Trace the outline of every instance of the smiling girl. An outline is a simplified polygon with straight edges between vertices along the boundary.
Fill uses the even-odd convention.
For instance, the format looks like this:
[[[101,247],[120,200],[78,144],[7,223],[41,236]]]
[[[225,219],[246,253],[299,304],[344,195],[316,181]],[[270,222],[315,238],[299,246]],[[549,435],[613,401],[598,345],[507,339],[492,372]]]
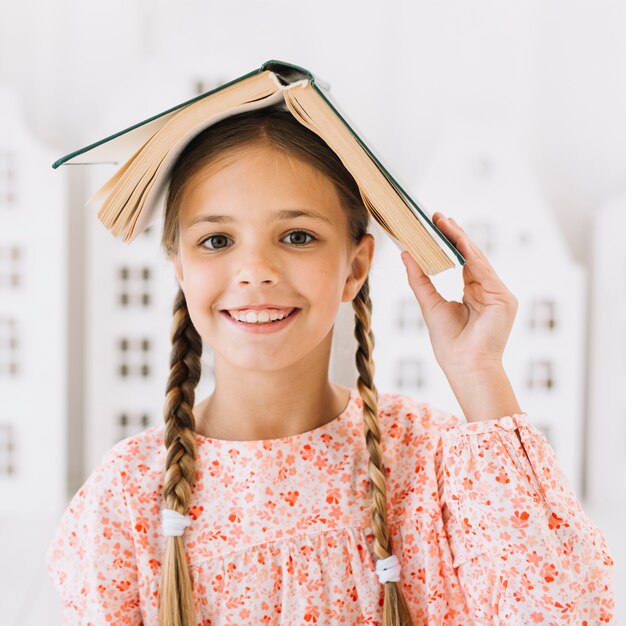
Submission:
[[[465,257],[463,302],[446,302],[407,252],[403,253],[407,279],[423,313],[435,356],[463,410],[462,418],[403,394],[378,392],[375,385],[368,276],[375,249],[367,212],[355,182],[333,150],[282,109],[263,109],[223,119],[197,135],[178,157],[170,176],[161,243],[174,268],[179,288],[173,307],[172,348],[163,423],[116,443],[73,498],[61,520],[47,556],[48,570],[62,596],[67,624],[142,624],[158,626],[301,624],[402,626],[413,624],[614,624],[613,562],[601,531],[589,520],[563,474],[548,442],[519,406],[501,361],[517,310],[517,300],[460,226],[436,212],[434,222]],[[353,389],[329,381],[329,363],[335,322],[341,302],[353,303],[358,377]],[[196,403],[203,341],[214,350],[214,392]]]

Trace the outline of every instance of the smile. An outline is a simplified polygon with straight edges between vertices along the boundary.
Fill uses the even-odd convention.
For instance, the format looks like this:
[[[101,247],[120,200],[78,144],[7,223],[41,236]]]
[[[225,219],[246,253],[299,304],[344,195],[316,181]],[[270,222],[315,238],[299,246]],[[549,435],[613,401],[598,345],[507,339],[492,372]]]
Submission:
[[[296,308],[286,317],[281,320],[277,320],[272,322],[256,323],[242,322],[233,318],[227,311],[221,311],[220,314],[226,317],[227,320],[236,327],[247,332],[259,334],[272,333],[280,331],[291,323],[293,319],[297,316],[301,309]]]

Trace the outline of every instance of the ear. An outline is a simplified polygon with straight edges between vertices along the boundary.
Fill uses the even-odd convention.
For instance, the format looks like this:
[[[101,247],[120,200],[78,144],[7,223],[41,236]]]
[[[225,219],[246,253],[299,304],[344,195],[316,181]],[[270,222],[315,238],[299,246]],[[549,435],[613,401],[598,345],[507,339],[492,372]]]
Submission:
[[[359,292],[369,273],[374,253],[375,240],[372,234],[366,233],[361,239],[352,254],[351,267],[351,274],[347,277],[342,296],[342,301],[346,301],[351,302]]]

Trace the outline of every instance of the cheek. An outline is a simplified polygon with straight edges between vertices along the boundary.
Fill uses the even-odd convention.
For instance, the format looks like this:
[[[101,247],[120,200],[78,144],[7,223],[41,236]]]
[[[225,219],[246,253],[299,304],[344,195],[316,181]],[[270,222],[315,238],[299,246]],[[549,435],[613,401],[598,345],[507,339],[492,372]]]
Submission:
[[[185,295],[190,309],[206,311],[207,306],[211,305],[212,300],[216,297],[219,290],[219,272],[212,272],[205,268],[191,266],[185,269]]]
[[[307,286],[304,288],[308,294],[312,303],[322,303],[330,306],[334,306],[336,300],[340,299],[343,290],[344,278],[339,265],[336,260],[332,259],[326,262],[319,263],[312,268],[305,269],[301,275],[297,277],[299,284]]]

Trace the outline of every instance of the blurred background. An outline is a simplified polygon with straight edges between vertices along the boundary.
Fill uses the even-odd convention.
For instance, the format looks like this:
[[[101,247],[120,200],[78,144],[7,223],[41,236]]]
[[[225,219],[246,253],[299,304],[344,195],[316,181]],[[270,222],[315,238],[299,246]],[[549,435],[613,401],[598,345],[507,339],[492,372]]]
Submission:
[[[115,165],[50,166],[54,160],[277,59],[305,67],[326,83],[345,116],[428,215],[440,210],[462,224],[520,302],[504,365],[522,408],[548,439],[588,517],[602,530],[616,564],[617,616],[626,619],[623,527],[626,522],[626,260],[623,246],[626,215],[626,5],[619,0],[465,1],[404,0],[298,3],[282,1],[110,0],[106,3],[71,0],[0,0],[0,583],[3,625],[61,624],[60,600],[45,571],[43,556],[62,511],[110,446],[160,421],[169,364],[169,329],[176,282],[158,246],[160,233],[153,226],[130,247],[106,232],[87,200],[115,172]],[[377,389],[408,394],[462,414],[433,355],[419,308],[406,281],[399,250],[374,223],[376,250],[371,276]],[[332,379],[355,387],[353,313],[342,307],[333,339]],[[462,270],[454,267],[432,279],[447,299],[462,299]],[[206,346],[198,399],[212,390],[211,353]]]

